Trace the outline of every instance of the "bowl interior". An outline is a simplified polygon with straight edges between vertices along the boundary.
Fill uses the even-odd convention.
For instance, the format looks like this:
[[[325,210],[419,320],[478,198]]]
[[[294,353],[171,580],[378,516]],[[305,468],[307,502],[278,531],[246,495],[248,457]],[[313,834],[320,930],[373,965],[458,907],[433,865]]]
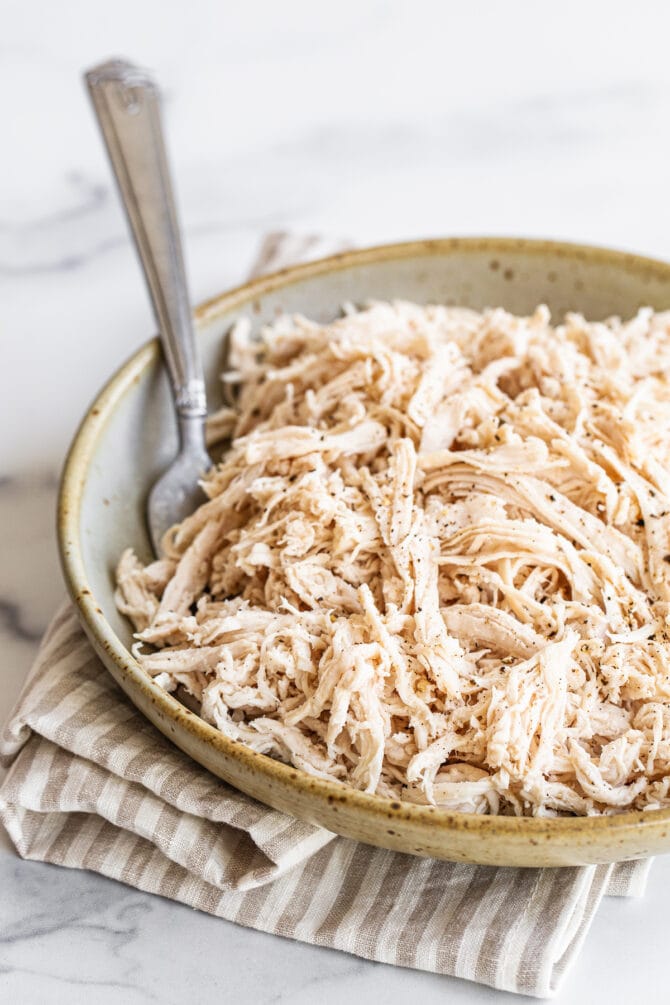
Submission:
[[[392,801],[309,776],[236,744],[186,710],[145,676],[130,655],[131,629],[114,605],[114,569],[123,549],[131,545],[144,560],[151,555],[144,514],[147,492],[175,454],[177,440],[169,391],[155,340],[139,351],[103,389],[82,424],[66,464],[60,495],[59,538],[66,578],[85,627],[101,659],[140,710],[177,745],[217,775],[277,809],[358,840],[416,854],[488,864],[548,866],[603,862],[644,856],[670,848],[670,809],[599,817],[554,819],[473,816]],[[543,301],[557,318],[573,309],[593,320],[617,314],[627,318],[646,303],[658,310],[670,308],[670,265],[599,249],[511,239],[452,239],[366,249],[270,276],[234,290],[197,309],[197,323],[212,410],[221,403],[219,376],[224,364],[224,336],[238,317],[247,316],[255,330],[282,312],[300,312],[322,322],[335,318],[346,301],[362,304],[371,299],[400,299],[458,304],[474,307],[503,306],[516,313],[528,313]]]

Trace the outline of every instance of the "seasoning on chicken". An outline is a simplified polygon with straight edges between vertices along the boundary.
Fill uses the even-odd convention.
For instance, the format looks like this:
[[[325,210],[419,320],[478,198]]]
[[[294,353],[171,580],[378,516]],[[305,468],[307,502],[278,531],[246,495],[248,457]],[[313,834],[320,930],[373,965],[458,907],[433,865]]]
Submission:
[[[597,814],[670,805],[670,315],[641,310],[633,320],[589,324],[578,314],[553,327],[546,307],[529,316],[400,303],[375,303],[324,326],[299,317],[282,317],[253,341],[246,321],[238,323],[230,342],[238,402],[210,419],[210,438],[232,437],[221,462],[203,481],[208,501],[165,536],[163,558],[145,567],[129,549],[119,562],[117,604],[135,625],[138,662],[169,691],[181,686],[199,704],[202,716],[228,736],[318,776],[405,800],[471,812],[528,815]]]

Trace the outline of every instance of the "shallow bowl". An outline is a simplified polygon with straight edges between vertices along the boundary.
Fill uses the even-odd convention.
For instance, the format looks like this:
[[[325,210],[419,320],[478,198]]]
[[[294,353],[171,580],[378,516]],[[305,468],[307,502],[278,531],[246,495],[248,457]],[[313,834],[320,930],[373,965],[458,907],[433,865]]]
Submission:
[[[87,634],[103,663],[134,704],[176,745],[220,778],[270,806],[343,835],[407,853],[482,864],[526,866],[562,866],[637,858],[670,849],[670,809],[585,818],[540,819],[470,815],[396,801],[312,777],[227,738],[155,684],[130,654],[131,629],[115,609],[113,571],[122,549],[132,544],[142,559],[151,554],[144,515],[148,489],[176,452],[176,436],[169,392],[156,339],[142,347],[107,383],[83,419],[66,460],[59,497],[58,534],[65,579]],[[335,318],[343,302],[399,298],[483,307],[501,305],[516,313],[529,313],[541,301],[557,316],[576,309],[594,321],[616,313],[627,318],[646,303],[657,309],[670,308],[670,265],[619,252],[577,245],[517,239],[484,238],[429,240],[348,252],[251,281],[198,307],[196,318],[212,406],[219,404],[223,336],[237,318],[248,315],[255,329],[281,312],[300,312],[320,322]]]

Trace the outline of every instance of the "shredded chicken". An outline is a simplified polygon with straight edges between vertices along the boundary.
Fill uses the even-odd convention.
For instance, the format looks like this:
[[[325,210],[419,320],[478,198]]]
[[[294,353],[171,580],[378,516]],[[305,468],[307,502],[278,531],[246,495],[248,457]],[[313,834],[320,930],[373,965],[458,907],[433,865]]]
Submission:
[[[670,806],[670,315],[643,309],[629,322],[588,323],[576,313],[554,327],[544,306],[530,317],[400,302],[374,304],[322,326],[299,316],[280,318],[254,341],[244,320],[230,337],[236,403],[211,417],[211,438],[231,438],[221,461],[202,482],[208,501],[164,538],[162,558],[146,566],[128,549],[117,567],[117,604],[136,627],[135,653],[142,667],[170,692],[180,687],[207,720],[228,736],[317,776],[404,800],[471,812],[528,815],[596,814]]]

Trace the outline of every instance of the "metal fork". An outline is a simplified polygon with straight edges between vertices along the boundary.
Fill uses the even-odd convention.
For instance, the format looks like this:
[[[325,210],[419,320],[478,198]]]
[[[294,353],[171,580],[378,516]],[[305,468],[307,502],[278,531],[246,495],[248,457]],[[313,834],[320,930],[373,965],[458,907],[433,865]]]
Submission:
[[[126,61],[110,60],[86,72],[85,78],[144,273],[159,331],[162,348],[172,388],[179,433],[179,451],[175,460],[150,490],[147,512],[150,535],[155,554],[160,554],[160,542],[169,527],[185,518],[205,498],[197,480],[212,464],[205,445],[206,398],[202,367],[194,334],[176,210],[161,126],[159,89],[148,73]]]

